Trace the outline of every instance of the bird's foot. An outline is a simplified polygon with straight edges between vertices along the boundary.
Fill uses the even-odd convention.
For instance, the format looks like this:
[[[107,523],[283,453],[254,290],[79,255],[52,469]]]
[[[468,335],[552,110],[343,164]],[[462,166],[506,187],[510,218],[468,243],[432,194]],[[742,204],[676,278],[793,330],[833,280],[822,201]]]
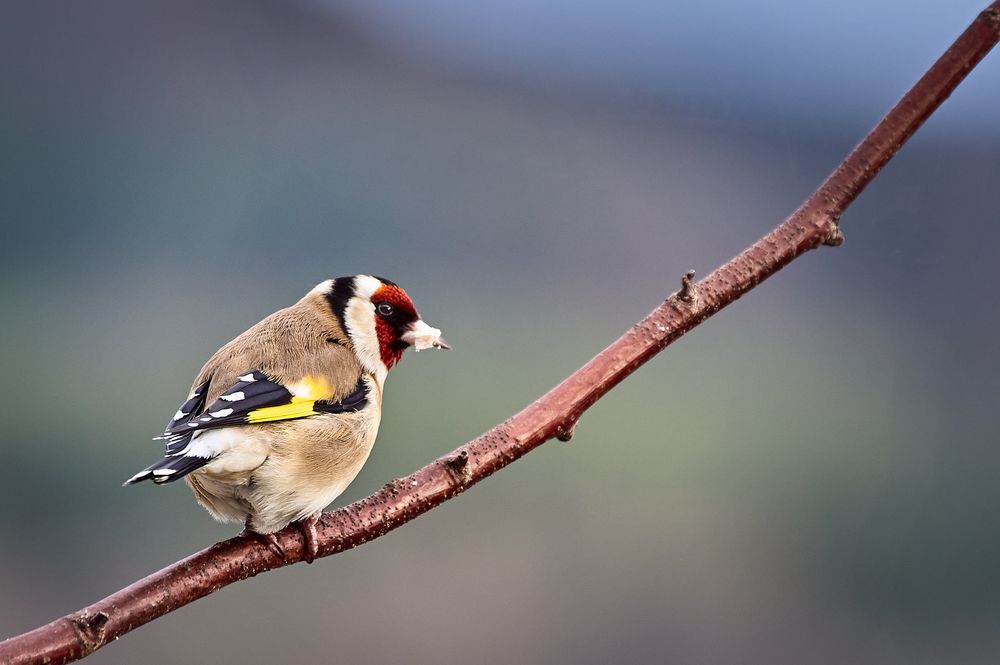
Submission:
[[[299,528],[303,535],[304,543],[303,559],[308,563],[312,563],[318,555],[319,544],[316,526],[322,513],[319,511],[298,522]]]
[[[256,539],[266,545],[270,550],[276,554],[283,560],[287,559],[287,554],[278,541],[276,535],[272,533],[268,534],[263,534],[253,530],[248,519],[243,530],[239,535]]]

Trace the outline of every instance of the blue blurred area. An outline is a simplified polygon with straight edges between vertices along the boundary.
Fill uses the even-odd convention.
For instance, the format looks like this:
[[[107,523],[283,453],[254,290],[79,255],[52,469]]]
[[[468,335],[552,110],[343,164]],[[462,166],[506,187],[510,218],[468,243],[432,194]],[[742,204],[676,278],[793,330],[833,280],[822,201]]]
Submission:
[[[368,271],[398,280],[456,348],[452,354],[410,354],[389,379],[381,436],[369,464],[338,504],[358,498],[462,443],[534,399],[662,300],[689,267],[704,274],[785,218],[975,15],[971,3],[475,3],[118,2],[8,2],[0,22],[0,288],[2,385],[0,389],[0,635],[17,634],[90,602],[236,530],[212,522],[181,486],[119,488],[120,482],[157,456],[154,441],[204,360],[221,344],[329,276]],[[413,524],[345,555],[241,583],[140,630],[92,657],[97,662],[337,660],[435,662],[773,662],[988,663],[1000,646],[996,562],[1000,555],[995,414],[998,406],[997,279],[1000,59],[993,53],[844,216],[846,245],[807,256],[656,359],[588,412],[571,444],[553,443]]]
[[[473,77],[488,77],[547,89],[615,97],[620,103],[653,102],[681,112],[727,116],[757,127],[772,127],[779,122],[806,133],[855,132],[854,123],[871,124],[871,102],[893,103],[918,73],[899,66],[900,62],[931,64],[985,4],[980,0],[965,0],[943,3],[896,0],[831,2],[741,1],[608,2],[601,0],[534,2],[527,0],[468,2],[453,0],[364,2],[359,0],[313,0],[314,5],[335,15],[348,13],[380,35],[395,53],[431,60],[436,66]],[[977,73],[965,85],[963,92],[939,127],[949,138],[980,139],[983,132],[995,140],[995,109],[1000,102],[995,66],[991,74]]]

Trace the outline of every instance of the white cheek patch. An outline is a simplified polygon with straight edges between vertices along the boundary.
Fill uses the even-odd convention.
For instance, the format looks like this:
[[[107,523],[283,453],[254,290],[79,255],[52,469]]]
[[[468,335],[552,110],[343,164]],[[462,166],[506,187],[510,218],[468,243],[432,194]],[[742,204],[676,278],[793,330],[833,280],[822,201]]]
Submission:
[[[375,326],[374,307],[368,298],[352,297],[344,313],[344,320],[359,359],[366,370],[377,375],[385,375],[387,369],[381,359],[380,347]]]

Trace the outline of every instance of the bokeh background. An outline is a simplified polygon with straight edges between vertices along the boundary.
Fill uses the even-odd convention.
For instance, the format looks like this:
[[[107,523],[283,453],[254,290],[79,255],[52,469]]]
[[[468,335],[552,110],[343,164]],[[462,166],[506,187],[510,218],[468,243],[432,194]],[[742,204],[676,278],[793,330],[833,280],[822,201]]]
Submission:
[[[369,463],[337,505],[356,499],[462,443],[536,398],[658,303],[690,267],[704,274],[784,218],[967,24],[986,1],[700,2],[363,1],[59,2],[7,0],[0,11],[0,359],[0,635],[15,635],[84,605],[239,529],[213,523],[182,486],[120,488],[120,482],[158,456],[157,434],[214,348],[328,276],[372,271],[400,281],[456,351],[409,355],[389,379],[380,440]],[[809,255],[675,345],[586,414],[571,444],[552,443],[427,516],[353,552],[240,583],[128,635],[91,658],[103,663],[444,662],[890,663],[995,662],[1000,643],[1000,458],[995,429],[1000,397],[996,249],[1000,239],[1000,54],[992,54],[848,212],[845,246]]]

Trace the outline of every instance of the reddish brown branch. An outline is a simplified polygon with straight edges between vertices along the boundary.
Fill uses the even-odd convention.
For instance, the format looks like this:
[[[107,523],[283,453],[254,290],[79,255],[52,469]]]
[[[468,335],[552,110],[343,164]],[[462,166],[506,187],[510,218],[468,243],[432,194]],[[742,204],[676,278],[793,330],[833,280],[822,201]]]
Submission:
[[[896,152],[995,44],[1000,36],[1000,0],[994,1],[821,185],[812,196],[781,225],[696,284],[688,274],[680,290],[567,379],[512,418],[406,478],[395,480],[369,497],[331,513],[324,514],[318,526],[319,556],[336,554],[383,535],[454,496],[552,438],[569,439],[582,412],[659,351],[808,250],[840,243],[839,216]],[[234,582],[303,560],[303,535],[292,526],[277,534],[285,558],[255,538],[239,537],[224,541],[170,566],[90,606],[30,632],[0,643],[0,663],[62,663],[84,657],[127,632]]]

